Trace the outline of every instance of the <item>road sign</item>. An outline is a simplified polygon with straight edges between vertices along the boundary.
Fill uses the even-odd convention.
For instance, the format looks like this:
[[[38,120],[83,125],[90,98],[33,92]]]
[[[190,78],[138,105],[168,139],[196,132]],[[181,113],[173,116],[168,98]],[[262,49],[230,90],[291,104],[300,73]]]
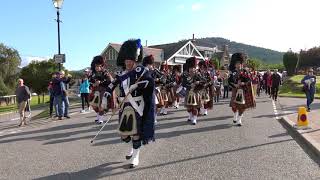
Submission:
[[[65,54],[55,54],[53,60],[54,58],[54,62],[59,63],[65,63]]]

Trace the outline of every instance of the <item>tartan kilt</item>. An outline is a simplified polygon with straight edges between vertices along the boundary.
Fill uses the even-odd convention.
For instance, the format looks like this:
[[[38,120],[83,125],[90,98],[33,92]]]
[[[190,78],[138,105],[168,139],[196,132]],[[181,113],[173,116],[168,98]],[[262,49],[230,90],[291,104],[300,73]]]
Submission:
[[[237,91],[238,88],[233,88],[232,91],[232,95],[230,103],[230,107],[237,109],[244,110],[250,108],[254,108],[256,107],[256,103],[255,98],[254,98],[251,84],[247,85],[241,88],[244,90],[244,94],[245,104],[239,104],[235,103],[235,98]]]

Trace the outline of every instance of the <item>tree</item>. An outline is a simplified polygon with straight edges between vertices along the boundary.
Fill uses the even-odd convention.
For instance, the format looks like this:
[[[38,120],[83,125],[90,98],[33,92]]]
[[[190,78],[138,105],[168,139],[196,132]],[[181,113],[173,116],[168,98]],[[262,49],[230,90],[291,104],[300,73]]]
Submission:
[[[8,47],[1,43],[0,44],[0,96],[11,94],[13,94],[15,90],[16,84],[17,86],[18,71],[18,67],[21,63],[21,59],[19,54],[18,51],[12,48]]]
[[[300,57],[298,66],[303,68],[312,67],[319,67],[320,65],[320,47],[315,47],[305,51],[301,50],[300,53]]]
[[[250,58],[249,60],[248,58],[247,65],[248,67],[254,70],[256,70],[260,69],[262,65],[262,61],[256,58]]]
[[[45,93],[47,92],[48,83],[50,82],[51,78],[51,74],[58,71],[58,66],[53,60],[49,60],[47,61],[39,61],[41,62],[36,61],[32,61],[28,66],[24,67],[21,71],[21,76],[24,80],[26,85],[34,92],[38,94],[38,103],[40,103],[40,94],[43,94],[43,98]]]
[[[218,69],[216,70],[220,69],[220,63],[218,59],[217,58],[213,58],[210,60],[212,65],[214,65],[215,69]]]
[[[298,55],[290,50],[284,54],[283,57],[283,64],[286,69],[289,76],[294,75],[298,60]]]

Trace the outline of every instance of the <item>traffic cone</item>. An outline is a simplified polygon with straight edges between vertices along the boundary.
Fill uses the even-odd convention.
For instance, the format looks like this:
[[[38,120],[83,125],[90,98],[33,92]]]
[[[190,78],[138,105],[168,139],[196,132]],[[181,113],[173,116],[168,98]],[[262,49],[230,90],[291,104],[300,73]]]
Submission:
[[[307,112],[305,107],[299,107],[298,110],[298,114],[296,128],[309,128],[309,122],[307,118]]]

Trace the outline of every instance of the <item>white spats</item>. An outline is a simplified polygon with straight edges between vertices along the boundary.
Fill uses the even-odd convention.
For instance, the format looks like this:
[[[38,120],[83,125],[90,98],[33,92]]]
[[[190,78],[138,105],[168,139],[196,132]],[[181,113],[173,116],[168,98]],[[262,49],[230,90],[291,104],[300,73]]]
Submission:
[[[130,167],[133,168],[137,166],[138,166],[139,162],[139,157],[140,149],[133,149],[133,154],[132,155]]]
[[[238,121],[238,112],[235,112],[234,114],[234,118],[233,123],[237,123]]]
[[[192,124],[192,125],[196,125],[197,123],[197,115],[192,115],[192,120],[191,118]]]
[[[165,107],[162,107],[160,111],[160,114],[163,115],[167,115],[167,111]]]
[[[242,119],[243,115],[242,115],[240,116],[239,117],[237,125],[239,126],[242,126]]]
[[[126,156],[127,161],[128,160],[132,158],[134,148],[133,150],[132,145],[132,143],[126,143],[126,144],[128,147],[129,151],[127,155]]]

